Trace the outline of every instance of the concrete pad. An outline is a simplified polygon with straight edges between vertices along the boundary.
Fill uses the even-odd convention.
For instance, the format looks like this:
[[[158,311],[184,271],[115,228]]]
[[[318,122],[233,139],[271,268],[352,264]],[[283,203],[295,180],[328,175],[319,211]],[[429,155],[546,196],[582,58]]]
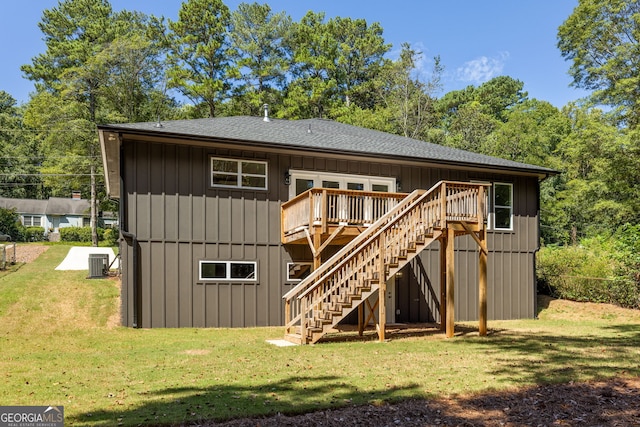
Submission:
[[[113,262],[116,257],[112,248],[106,247],[72,247],[65,258],[54,270],[89,270],[88,262],[89,254],[107,254],[109,257],[109,265]],[[112,268],[118,268],[119,264],[119,259],[112,266]]]
[[[283,339],[274,339],[270,340],[266,340],[266,342],[276,346],[279,347],[283,347],[296,346],[297,344],[288,341]]]

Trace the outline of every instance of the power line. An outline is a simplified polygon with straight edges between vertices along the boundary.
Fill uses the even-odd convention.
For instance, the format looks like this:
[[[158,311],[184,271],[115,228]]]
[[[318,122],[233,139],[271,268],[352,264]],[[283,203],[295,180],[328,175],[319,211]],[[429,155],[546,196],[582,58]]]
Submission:
[[[90,176],[95,175],[97,176],[102,174],[16,174],[4,173],[0,173],[0,176],[22,177],[35,176]]]
[[[98,158],[102,157],[97,155],[93,156],[75,155],[54,156],[44,155],[45,154],[38,156],[0,156],[0,159],[39,159],[43,158],[47,159],[60,158]]]

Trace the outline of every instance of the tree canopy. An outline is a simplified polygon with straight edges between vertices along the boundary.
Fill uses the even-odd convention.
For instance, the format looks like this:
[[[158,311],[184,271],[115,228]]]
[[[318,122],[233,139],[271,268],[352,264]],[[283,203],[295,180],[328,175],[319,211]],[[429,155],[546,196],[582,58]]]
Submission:
[[[605,2],[597,0],[581,0],[573,12],[558,29],[558,46],[563,57],[572,62],[569,71],[573,79],[573,85],[592,91],[591,98],[594,102],[610,106],[619,113],[620,119],[635,129],[640,123],[640,0],[609,0]]]
[[[546,242],[564,244],[595,233],[612,232],[625,224],[640,222],[640,151],[639,62],[640,0],[582,0],[558,30],[558,49],[569,62],[574,85],[591,91],[591,103],[572,103],[560,109],[543,100],[528,98],[526,83],[510,76],[497,76],[480,84],[441,94],[445,66],[439,56],[427,58],[414,46],[404,43],[394,49],[386,40],[381,24],[354,17],[326,17],[324,13],[311,11],[296,22],[285,12],[272,10],[268,4],[242,3],[232,12],[221,0],[187,0],[180,5],[176,22],[130,10],[114,11],[108,0],[63,0],[43,13],[40,25],[46,49],[22,67],[25,77],[36,83],[36,91],[26,105],[18,106],[8,93],[0,91],[0,195],[41,198],[81,190],[106,206],[95,128],[96,124],[232,115],[260,115],[265,103],[273,116],[290,119],[321,117],[481,153],[558,169],[562,174],[546,179],[541,187],[543,237]],[[602,103],[606,109],[593,108]]]

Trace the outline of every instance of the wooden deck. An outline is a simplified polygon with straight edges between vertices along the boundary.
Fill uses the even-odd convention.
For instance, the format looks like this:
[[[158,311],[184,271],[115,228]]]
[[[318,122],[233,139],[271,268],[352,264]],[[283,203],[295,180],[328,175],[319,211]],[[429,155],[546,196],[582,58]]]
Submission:
[[[446,329],[447,336],[453,336],[454,296],[454,240],[457,235],[470,234],[480,247],[480,302],[480,334],[485,335],[486,331],[486,185],[442,181],[427,191],[417,190],[409,194],[371,193],[322,189],[312,189],[282,205],[282,242],[288,244],[309,244],[314,255],[314,272],[285,295],[286,339],[303,344],[317,342],[353,310],[358,309],[361,334],[364,326],[364,302],[373,294],[385,295],[387,281],[430,244],[437,240],[441,242],[441,283],[447,284],[441,288],[441,328]],[[377,330],[380,340],[384,340],[386,308],[384,303],[379,305]],[[322,250],[330,243],[337,244],[343,242],[345,246],[329,260],[322,260]]]

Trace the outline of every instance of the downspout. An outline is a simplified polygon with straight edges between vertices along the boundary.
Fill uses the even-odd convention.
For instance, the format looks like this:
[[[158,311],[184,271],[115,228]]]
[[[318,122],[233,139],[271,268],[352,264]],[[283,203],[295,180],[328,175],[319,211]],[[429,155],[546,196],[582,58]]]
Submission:
[[[131,245],[133,250],[132,263],[133,278],[131,283],[133,296],[133,317],[132,328],[140,328],[139,319],[138,290],[139,286],[138,279],[138,241],[136,235],[125,230],[124,225],[126,200],[123,200],[124,178],[123,180],[124,163],[123,148],[121,143],[120,145],[120,201],[119,205],[120,227],[120,233],[126,241],[131,241]]]

